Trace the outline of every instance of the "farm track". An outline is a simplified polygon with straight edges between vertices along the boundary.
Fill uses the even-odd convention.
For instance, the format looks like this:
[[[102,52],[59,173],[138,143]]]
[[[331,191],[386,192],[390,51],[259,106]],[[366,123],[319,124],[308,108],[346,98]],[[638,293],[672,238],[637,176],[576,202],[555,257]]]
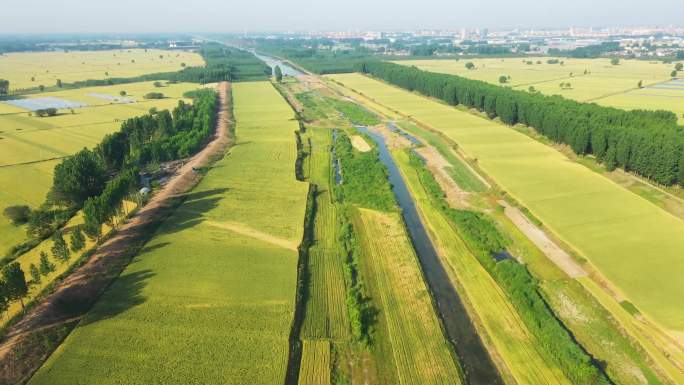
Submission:
[[[194,170],[212,164],[212,159],[223,153],[233,143],[228,133],[233,120],[231,104],[231,84],[224,82],[219,85],[220,102],[221,106],[214,139],[201,151],[188,160],[159,192],[152,197],[148,204],[126,222],[115,235],[98,247],[94,254],[80,267],[55,287],[54,291],[36,306],[27,312],[23,318],[9,329],[0,343],[0,384],[11,384],[24,383],[51,353],[44,345],[40,334],[65,328],[71,329],[126,266],[139,247],[154,233],[154,229],[172,212],[183,199],[183,194],[190,190],[201,178],[201,174]]]

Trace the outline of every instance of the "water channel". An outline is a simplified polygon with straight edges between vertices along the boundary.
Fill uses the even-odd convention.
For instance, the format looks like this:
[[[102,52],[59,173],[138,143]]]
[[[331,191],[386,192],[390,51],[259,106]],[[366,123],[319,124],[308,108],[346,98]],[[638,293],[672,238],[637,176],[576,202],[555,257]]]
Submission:
[[[258,53],[254,51],[249,51],[253,54],[258,58],[267,64],[273,71],[276,65],[280,67],[283,75],[295,77],[297,76],[304,75],[304,73],[295,68],[281,60],[270,56]]]
[[[467,383],[471,385],[491,385],[504,384],[494,364],[484,346],[462,302],[437,254],[417,211],[415,204],[388,149],[382,136],[363,127],[357,127],[358,130],[368,135],[377,143],[381,162],[387,167],[392,188],[399,205],[415,250],[418,256],[427,282],[432,295],[437,304],[438,310],[448,337],[454,348],[465,374]]]

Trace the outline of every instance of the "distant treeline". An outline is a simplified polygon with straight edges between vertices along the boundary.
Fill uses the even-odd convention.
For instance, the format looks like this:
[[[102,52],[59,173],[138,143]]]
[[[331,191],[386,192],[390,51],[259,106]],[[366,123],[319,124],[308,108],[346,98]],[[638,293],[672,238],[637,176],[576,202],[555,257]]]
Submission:
[[[499,231],[493,221],[485,214],[467,210],[454,209],[446,202],[444,193],[431,172],[426,168],[423,159],[412,151],[409,151],[409,161],[418,174],[421,184],[425,188],[433,202],[453,224],[478,261],[504,290],[530,331],[536,338],[548,356],[552,358],[573,384],[606,385],[612,384],[599,366],[574,339],[548,305],[539,291],[537,280],[531,275],[525,266],[510,258],[498,261],[492,256],[505,251],[508,241]]]
[[[548,54],[552,56],[559,56],[575,58],[597,58],[612,52],[618,52],[622,50],[620,46],[619,42],[605,42],[595,45],[591,45],[583,47],[579,47],[572,50],[566,51],[555,49],[549,49]]]
[[[332,51],[334,43],[330,40],[326,39],[274,39],[255,39],[258,49],[289,60],[295,63],[309,71],[319,74],[324,74],[345,73],[354,72],[355,65],[361,62],[371,59],[372,51],[360,46],[361,41],[350,40],[350,44],[351,48]]]
[[[56,88],[75,88],[103,86],[149,81],[186,82],[204,84],[225,81],[243,81],[266,80],[271,74],[271,69],[254,55],[248,52],[216,43],[208,43],[203,45],[198,52],[206,62],[206,66],[186,67],[179,71],[152,73],[133,77],[121,78],[92,79],[67,83],[59,81]],[[31,89],[18,90],[18,93],[44,91],[45,87],[35,87]]]
[[[453,75],[433,73],[391,63],[370,61],[361,64],[356,68],[361,72],[369,74],[410,91],[417,91],[424,95],[440,99],[451,105],[462,105],[485,112],[491,118],[500,118],[502,122],[511,125],[520,123],[532,127],[555,142],[569,145],[576,154],[583,155],[592,154],[610,170],[620,167],[638,174],[663,185],[684,184],[684,127],[678,126],[676,114],[666,111],[624,110],[569,100],[559,96],[549,96],[501,87]]]

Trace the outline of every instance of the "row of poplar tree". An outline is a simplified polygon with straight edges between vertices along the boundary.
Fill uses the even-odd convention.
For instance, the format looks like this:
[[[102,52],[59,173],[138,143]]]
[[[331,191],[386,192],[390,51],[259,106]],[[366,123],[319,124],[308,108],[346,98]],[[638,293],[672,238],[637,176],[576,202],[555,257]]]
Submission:
[[[502,122],[512,125],[520,123],[534,128],[543,135],[556,142],[566,144],[578,155],[592,154],[610,170],[619,167],[647,178],[660,184],[668,186],[677,183],[684,186],[684,127],[678,126],[676,114],[668,111],[624,110],[569,100],[559,96],[550,96],[511,89],[457,76],[427,72],[414,67],[403,66],[392,63],[371,61],[358,64],[357,70],[371,75],[403,88],[442,100],[451,105],[462,105],[485,112],[491,118],[500,118]]]

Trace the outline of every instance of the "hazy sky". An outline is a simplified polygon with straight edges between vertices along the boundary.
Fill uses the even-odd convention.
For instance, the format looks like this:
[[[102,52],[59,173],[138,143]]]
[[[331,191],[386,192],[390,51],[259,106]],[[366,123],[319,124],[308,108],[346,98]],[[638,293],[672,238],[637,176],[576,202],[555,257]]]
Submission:
[[[3,16],[0,25],[0,33],[27,32],[147,32],[222,31],[283,31],[379,29],[486,27],[545,27],[684,24],[684,8],[682,0],[443,0],[295,0],[286,1],[266,0],[21,0],[0,0],[0,12]]]

